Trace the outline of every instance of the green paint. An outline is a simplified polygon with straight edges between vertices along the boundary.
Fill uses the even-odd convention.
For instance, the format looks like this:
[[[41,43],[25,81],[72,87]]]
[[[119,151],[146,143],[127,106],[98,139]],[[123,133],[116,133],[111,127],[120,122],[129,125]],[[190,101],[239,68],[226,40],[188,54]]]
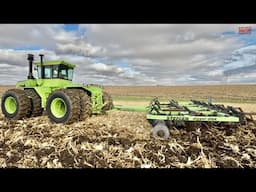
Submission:
[[[157,115],[147,114],[147,119],[164,120],[168,120],[185,121],[197,121],[214,122],[239,122],[239,118],[237,117],[232,116],[228,117],[210,116],[200,116],[182,115]]]
[[[72,68],[74,68],[77,66],[75,65],[70,63],[62,60],[55,60],[53,61],[47,61],[43,62],[43,66],[55,65],[59,65],[62,64]],[[37,66],[41,66],[41,62],[35,62],[33,63]]]
[[[64,117],[64,116],[67,112],[67,107],[63,99],[59,98],[55,98],[51,103],[50,108],[52,113],[56,118],[60,118]]]
[[[41,98],[41,104],[44,109],[46,106],[47,99],[49,95],[54,89],[55,88],[41,86],[39,87],[35,87],[33,88]]]
[[[19,81],[16,83],[16,87],[24,88],[27,87],[35,87],[37,84],[37,80],[35,79],[31,79],[27,80]]]
[[[170,108],[169,103],[161,103],[160,101],[160,105],[156,103],[153,105],[148,107],[142,106],[123,106],[121,105],[115,106],[114,110],[128,111],[147,112],[147,116],[146,117],[147,119],[162,120],[185,121],[195,121],[216,122],[240,122],[240,121],[239,117],[234,116],[214,110],[208,108],[204,106],[194,104],[191,102],[177,102],[180,107],[187,107],[185,108],[181,108],[179,109],[175,107],[171,107]],[[187,108],[188,110],[185,109]],[[194,115],[197,114],[199,115]]]
[[[17,104],[15,98],[11,96],[10,96],[6,98],[4,104],[6,111],[10,114],[16,113],[15,112],[17,109]]]
[[[148,111],[148,107],[142,106],[129,106],[115,105],[114,110],[117,109],[115,110],[127,111],[131,111],[142,112],[146,112]]]
[[[132,96],[112,96],[113,100],[118,101],[141,101],[150,102],[152,99],[152,97],[146,97]]]
[[[97,86],[91,85],[85,85],[73,83],[71,80],[69,80],[58,78],[47,79],[49,78],[45,79],[31,79],[17,82],[16,87],[26,89],[34,89],[41,98],[41,104],[44,109],[46,106],[47,100],[49,95],[53,92],[58,89],[73,89],[75,88],[82,89],[86,92],[91,96],[92,106],[92,112],[95,113],[101,113],[101,109],[104,107],[103,100],[103,89]],[[69,68],[75,68],[75,65],[62,60],[57,60],[55,61],[49,61],[43,62],[43,66],[58,65],[64,65],[68,67]],[[34,64],[38,66],[42,65],[41,64],[40,62],[35,62]]]
[[[21,87],[25,89],[35,89],[38,94],[41,98],[41,102],[43,109],[44,107],[45,109],[48,96],[54,91],[58,89],[63,89],[68,88],[66,89],[71,89],[75,88],[82,89],[90,93],[91,97],[93,113],[100,113],[103,106],[103,99],[102,101],[103,92],[102,88],[96,86],[88,85],[75,84],[68,80],[60,79],[37,79],[32,81],[36,82],[31,84],[31,80],[23,81],[16,84],[16,87]],[[19,85],[24,84],[25,84],[25,87]]]

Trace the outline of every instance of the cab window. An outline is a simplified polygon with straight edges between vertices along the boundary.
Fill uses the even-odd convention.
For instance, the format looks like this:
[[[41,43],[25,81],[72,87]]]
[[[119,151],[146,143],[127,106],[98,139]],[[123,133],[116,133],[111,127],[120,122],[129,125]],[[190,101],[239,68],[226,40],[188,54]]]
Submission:
[[[53,78],[58,78],[58,67],[59,66],[56,65],[52,66],[53,77],[52,75]]]
[[[68,79],[67,70],[68,69],[61,69],[60,74],[60,78],[64,79]]]
[[[68,71],[68,79],[71,80],[73,79],[73,68],[69,68]]]
[[[44,77],[47,78],[52,78],[52,66],[45,66],[44,69],[45,67],[45,72]]]
[[[72,80],[73,76],[73,69],[68,67],[69,66],[61,65],[60,66],[60,73],[59,78],[67,80]]]

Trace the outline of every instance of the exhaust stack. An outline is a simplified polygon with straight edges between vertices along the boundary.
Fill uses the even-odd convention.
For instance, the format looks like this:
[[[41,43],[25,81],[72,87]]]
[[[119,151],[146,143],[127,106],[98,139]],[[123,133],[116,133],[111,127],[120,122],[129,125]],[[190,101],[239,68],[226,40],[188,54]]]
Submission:
[[[32,68],[34,57],[34,55],[32,54],[28,54],[27,60],[29,61],[29,70],[28,79],[34,79],[33,72],[32,73]]]
[[[43,79],[44,78],[44,74],[43,63],[43,59],[44,55],[43,54],[39,54],[40,58],[41,68],[41,78]]]

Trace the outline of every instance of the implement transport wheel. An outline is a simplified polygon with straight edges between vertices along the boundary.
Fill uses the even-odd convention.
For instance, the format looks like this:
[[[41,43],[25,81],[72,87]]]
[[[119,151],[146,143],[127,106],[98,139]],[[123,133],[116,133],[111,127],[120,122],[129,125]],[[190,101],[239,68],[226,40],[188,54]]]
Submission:
[[[79,95],[80,99],[80,111],[79,120],[82,121],[92,116],[92,104],[90,96],[83,90],[79,89],[72,89],[72,90],[74,93]]]
[[[7,91],[6,91],[2,97],[1,104],[2,113],[3,113],[6,118],[16,120],[22,119],[30,116],[31,112],[31,102],[26,93],[24,90],[16,89],[11,89]]]
[[[36,92],[34,89],[25,89],[25,91],[27,95],[31,100],[32,107],[31,110],[31,114],[30,112],[31,117],[41,116],[43,112],[43,108],[41,106],[41,98]]]
[[[105,111],[113,109],[114,105],[113,106],[113,101],[111,97],[107,92],[103,92],[103,104],[105,104],[106,102],[106,104],[102,109],[103,112],[105,112]]]
[[[80,121],[79,120],[80,112],[80,98],[78,94],[74,91],[71,89],[60,89],[62,90],[57,90],[51,94],[49,96],[47,100],[46,106],[46,110],[49,118],[52,122],[57,123],[62,123],[69,124]]]
[[[153,136],[157,138],[168,139],[170,135],[170,134],[169,130],[164,121],[159,121],[153,128]]]

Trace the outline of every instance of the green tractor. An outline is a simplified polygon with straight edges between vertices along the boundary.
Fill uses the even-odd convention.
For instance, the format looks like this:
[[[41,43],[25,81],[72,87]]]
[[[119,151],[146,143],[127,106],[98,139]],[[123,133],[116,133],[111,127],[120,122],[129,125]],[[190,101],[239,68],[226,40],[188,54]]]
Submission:
[[[71,124],[71,123],[84,120],[94,114],[99,114],[104,112],[113,108],[113,104],[111,96],[102,89],[101,87],[93,85],[86,85],[76,84],[72,82],[75,65],[62,60],[54,61],[43,61],[43,55],[40,53],[40,62],[35,62],[34,70],[37,71],[38,78],[33,77],[33,65],[34,57],[32,54],[28,54],[29,68],[29,72],[27,80],[17,82],[16,89],[10,89],[3,94],[1,101],[1,108],[3,113],[6,118],[16,120],[32,117],[41,116],[45,110],[50,120],[55,123],[62,123]]]

